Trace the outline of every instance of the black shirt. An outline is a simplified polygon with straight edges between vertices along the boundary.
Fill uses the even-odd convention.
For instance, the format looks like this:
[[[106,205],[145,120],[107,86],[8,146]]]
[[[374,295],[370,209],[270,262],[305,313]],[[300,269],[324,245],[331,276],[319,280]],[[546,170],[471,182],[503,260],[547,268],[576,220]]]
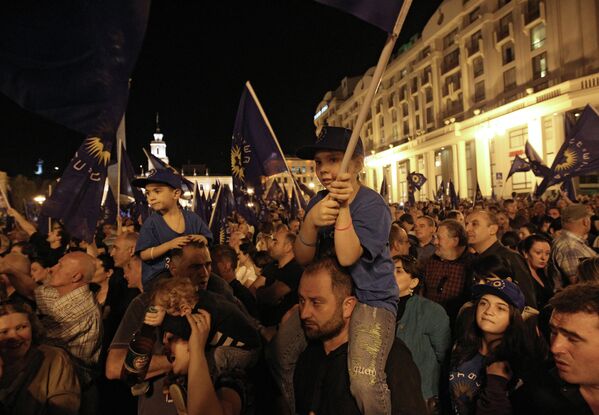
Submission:
[[[307,414],[312,411],[319,415],[360,415],[359,410],[355,400],[350,391],[350,384],[348,368],[347,342],[326,355],[321,341],[312,341],[300,356],[295,369],[294,378],[294,387],[296,403],[296,414]],[[409,350],[403,342],[396,338],[391,349],[386,365],[387,383],[391,392],[392,408],[392,414],[426,414],[426,409],[422,395],[420,375]]]
[[[270,277],[267,281],[267,286],[272,284],[276,281],[281,282],[289,287],[290,291],[275,305],[271,306],[264,304],[259,304],[260,312],[260,319],[263,325],[268,326],[272,326],[278,324],[289,309],[298,303],[298,288],[303,269],[295,259],[293,259],[281,268],[277,267],[269,271]]]

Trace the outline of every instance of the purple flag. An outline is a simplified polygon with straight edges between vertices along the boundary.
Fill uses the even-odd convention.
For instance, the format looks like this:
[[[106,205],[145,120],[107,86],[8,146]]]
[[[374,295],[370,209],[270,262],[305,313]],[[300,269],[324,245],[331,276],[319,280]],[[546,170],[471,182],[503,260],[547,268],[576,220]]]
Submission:
[[[536,152],[530,143],[527,141],[525,145],[525,153],[528,159],[531,169],[536,177],[547,177],[551,175],[551,171],[544,163],[542,159]]]
[[[144,149],[144,152],[155,169],[158,170],[168,169],[177,175],[181,176],[182,184],[182,188],[183,192],[189,192],[194,193],[194,183],[191,181],[185,178],[174,168],[157,157],[152,154],[148,152]]]
[[[315,0],[319,3],[327,5],[336,8],[353,15],[391,34],[404,0]]]
[[[516,155],[513,162],[512,163],[511,167],[506,179],[507,180],[514,174],[518,172],[526,172],[531,170],[531,168],[530,163],[523,159],[518,155]]]

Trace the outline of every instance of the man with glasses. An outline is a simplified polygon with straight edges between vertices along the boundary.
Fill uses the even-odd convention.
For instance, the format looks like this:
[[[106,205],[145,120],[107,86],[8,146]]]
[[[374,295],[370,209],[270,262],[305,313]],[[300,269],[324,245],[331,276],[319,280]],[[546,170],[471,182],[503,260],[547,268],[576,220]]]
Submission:
[[[443,306],[450,318],[453,323],[462,304],[468,300],[470,287],[472,278],[469,265],[472,260],[473,256],[467,249],[468,241],[464,227],[457,220],[449,219],[444,221],[439,225],[434,242],[436,251],[424,265],[424,285],[423,296]]]

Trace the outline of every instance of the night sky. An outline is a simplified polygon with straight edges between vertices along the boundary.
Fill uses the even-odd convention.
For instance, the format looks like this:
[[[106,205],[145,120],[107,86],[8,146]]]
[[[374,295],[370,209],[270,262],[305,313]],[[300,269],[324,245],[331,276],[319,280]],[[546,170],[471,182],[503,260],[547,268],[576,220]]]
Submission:
[[[154,0],[152,6],[145,42],[132,77],[131,93],[126,118],[127,149],[137,171],[139,164],[148,165],[141,148],[148,148],[155,126],[155,113],[160,112],[160,125],[167,144],[167,153],[173,166],[178,167],[187,162],[207,164],[212,174],[229,174],[231,133],[240,96],[245,81],[250,80],[286,153],[293,154],[296,148],[314,139],[313,114],[325,91],[337,89],[343,77],[360,75],[376,63],[386,37],[381,30],[344,13],[308,0],[261,0],[246,2],[207,2]],[[32,175],[38,158],[44,159],[47,171],[57,165],[62,171],[81,143],[82,136],[20,109],[0,95],[0,169],[12,174]],[[440,4],[440,0],[414,1],[398,45],[420,31]]]

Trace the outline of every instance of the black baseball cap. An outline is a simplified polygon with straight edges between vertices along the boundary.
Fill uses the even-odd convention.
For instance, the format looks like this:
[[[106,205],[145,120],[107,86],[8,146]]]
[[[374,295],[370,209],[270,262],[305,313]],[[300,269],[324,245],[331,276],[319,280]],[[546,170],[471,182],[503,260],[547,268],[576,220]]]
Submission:
[[[153,169],[148,171],[148,175],[146,177],[142,177],[135,179],[131,182],[132,185],[137,187],[144,188],[149,184],[164,184],[169,186],[174,189],[182,189],[182,181],[181,176],[175,173],[168,169],[161,169],[159,170]]]
[[[325,126],[322,129],[315,143],[311,145],[300,148],[296,153],[298,157],[302,159],[313,160],[316,152],[323,150],[329,150],[345,152],[349,143],[352,134],[352,130],[340,127],[335,127]],[[354,155],[364,155],[364,150],[362,142],[359,137],[354,151]]]

